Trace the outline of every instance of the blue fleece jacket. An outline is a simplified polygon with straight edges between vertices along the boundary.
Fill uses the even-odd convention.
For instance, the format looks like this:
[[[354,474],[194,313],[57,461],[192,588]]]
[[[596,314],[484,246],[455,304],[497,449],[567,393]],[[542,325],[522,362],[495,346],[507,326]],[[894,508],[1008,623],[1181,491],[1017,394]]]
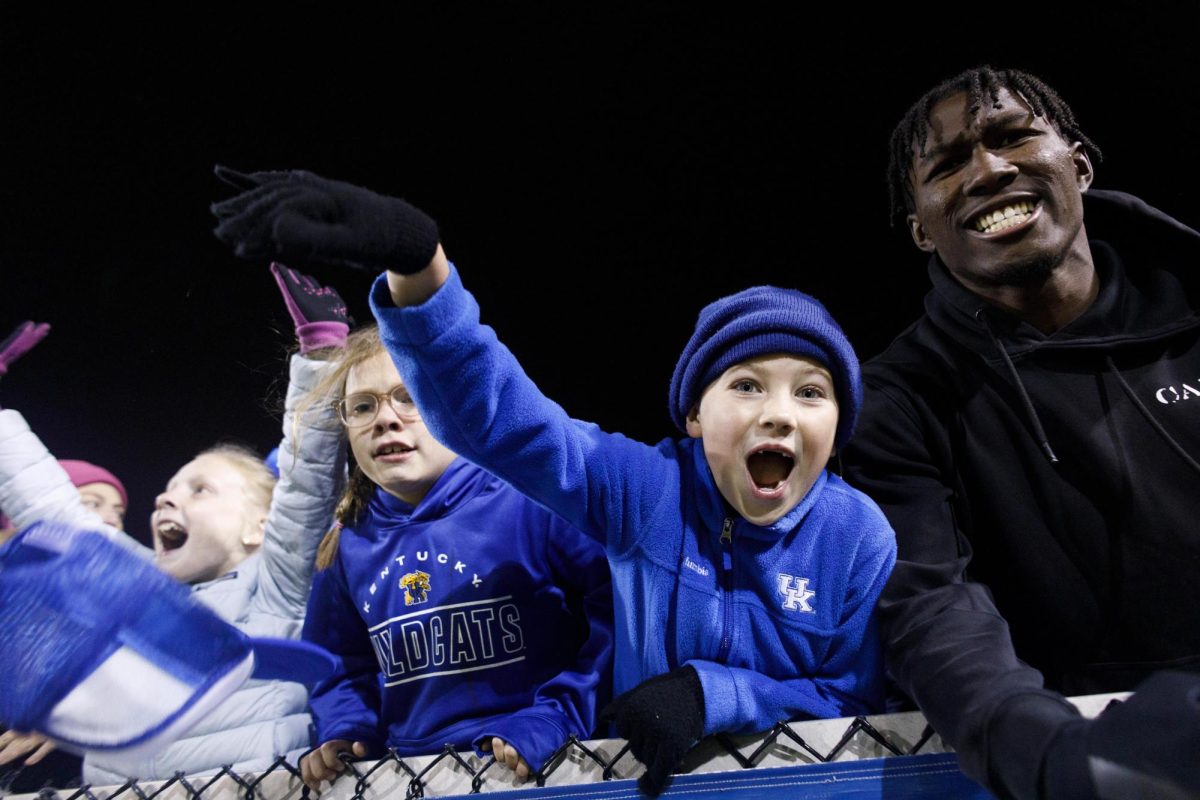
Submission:
[[[543,396],[489,327],[480,325],[478,307],[453,268],[447,282],[423,305],[399,309],[393,306],[384,275],[375,282],[370,299],[385,344],[434,435],[452,449],[497,474],[605,544],[612,570],[617,634],[614,690],[621,693],[652,677],[689,663],[697,670],[705,697],[705,733],[759,731],[785,719],[847,716],[880,711],[883,698],[882,655],[873,611],[895,559],[895,536],[876,504],[834,475],[824,472],[799,504],[771,526],[757,527],[730,511],[714,483],[700,440],[665,440],[653,447],[570,418],[563,409]]]
[[[316,575],[303,635],[341,657],[340,673],[316,688],[310,700],[320,742],[338,739],[367,742],[376,752],[384,742],[402,755],[432,754],[448,743],[460,748],[499,737],[512,744],[535,770],[572,734],[584,738],[593,730],[597,694],[605,701],[612,653],[611,583],[601,546],[487,472],[460,458],[455,460],[416,508],[378,489],[357,524],[342,529],[336,560]]]

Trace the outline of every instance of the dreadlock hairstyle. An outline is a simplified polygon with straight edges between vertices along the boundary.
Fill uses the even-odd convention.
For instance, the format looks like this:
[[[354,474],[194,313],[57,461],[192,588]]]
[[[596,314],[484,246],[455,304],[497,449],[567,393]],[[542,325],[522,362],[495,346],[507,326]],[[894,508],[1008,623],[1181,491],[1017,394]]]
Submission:
[[[978,115],[987,97],[995,108],[999,102],[999,91],[1004,88],[1017,95],[1028,105],[1035,115],[1043,117],[1052,124],[1067,141],[1081,143],[1090,159],[1099,163],[1102,157],[1099,148],[1080,130],[1072,110],[1053,89],[1031,74],[1015,69],[1000,70],[984,65],[963,72],[944,81],[927,92],[910,107],[891,134],[887,176],[892,224],[914,209],[914,201],[911,175],[914,145],[919,146],[919,152],[923,157],[930,111],[940,100],[964,91],[968,96],[967,115]]]
[[[370,325],[356,330],[348,336],[345,346],[333,358],[337,363],[309,394],[301,405],[297,418],[316,403],[329,402],[331,398],[340,401],[344,393],[346,381],[352,369],[385,351],[376,326]],[[315,564],[317,570],[324,570],[332,564],[338,550],[341,526],[355,523],[367,505],[376,487],[358,465],[354,464],[345,489],[335,510],[336,522],[319,544]]]

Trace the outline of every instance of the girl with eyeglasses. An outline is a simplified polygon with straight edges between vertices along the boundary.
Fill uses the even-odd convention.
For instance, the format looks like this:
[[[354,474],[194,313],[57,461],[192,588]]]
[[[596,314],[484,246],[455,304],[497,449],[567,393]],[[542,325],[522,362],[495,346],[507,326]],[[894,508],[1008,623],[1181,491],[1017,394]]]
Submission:
[[[401,756],[437,753],[447,744],[491,753],[521,780],[540,769],[571,734],[584,739],[594,728],[597,694],[607,695],[613,644],[610,576],[604,552],[597,543],[495,477],[441,445],[426,429],[374,327],[354,332],[315,398],[340,393],[336,408],[346,429],[355,466],[336,515],[339,521],[322,542],[303,636],[340,656],[342,671],[314,689],[310,702],[320,746],[300,762],[304,779],[314,789],[343,770],[342,752],[361,758],[391,749]]]

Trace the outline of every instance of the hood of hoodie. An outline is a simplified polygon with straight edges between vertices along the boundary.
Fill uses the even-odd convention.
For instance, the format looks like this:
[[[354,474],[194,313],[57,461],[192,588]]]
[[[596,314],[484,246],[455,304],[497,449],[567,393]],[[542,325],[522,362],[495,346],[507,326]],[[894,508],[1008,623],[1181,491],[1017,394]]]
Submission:
[[[376,520],[388,520],[387,528],[441,518],[456,508],[482,492],[495,491],[502,485],[499,479],[461,457],[457,457],[442,474],[419,504],[414,506],[377,487],[369,502],[369,508]]]
[[[1200,317],[1192,309],[1197,298],[1190,298],[1184,287],[1197,281],[1181,282],[1178,275],[1194,268],[1200,255],[1200,233],[1132,195],[1112,190],[1092,190],[1084,195],[1085,225],[1101,285],[1093,305],[1076,320],[1049,335],[995,307],[958,283],[935,254],[927,267],[933,287],[924,300],[930,320],[992,364],[1003,360],[987,329],[993,331],[1013,358],[1035,350],[1104,347],[1117,343],[1152,341],[1200,324]]]

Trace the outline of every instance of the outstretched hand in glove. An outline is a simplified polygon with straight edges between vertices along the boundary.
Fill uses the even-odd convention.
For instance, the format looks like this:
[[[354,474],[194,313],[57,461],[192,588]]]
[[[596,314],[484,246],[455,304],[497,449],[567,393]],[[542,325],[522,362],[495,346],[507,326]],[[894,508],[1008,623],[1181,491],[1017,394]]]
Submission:
[[[616,698],[601,712],[600,720],[613,722],[620,737],[629,741],[631,753],[646,767],[646,771],[639,779],[639,789],[652,796],[660,795],[669,784],[671,776],[703,732],[704,712],[704,698],[698,674],[692,666],[686,666],[650,679]]]
[[[402,274],[418,273],[430,263],[438,247],[438,231],[433,219],[403,200],[381,195],[370,190],[303,171],[265,171],[246,174],[218,165],[215,170],[217,177],[241,192],[233,197],[213,204],[210,209],[218,219],[215,236],[234,248],[235,254],[248,259],[270,258],[327,263],[376,272],[386,270]]]
[[[320,284],[311,277],[274,261],[270,267],[294,324],[301,354],[308,354],[314,350],[343,347],[353,320],[348,313],[345,303],[335,289]]]

